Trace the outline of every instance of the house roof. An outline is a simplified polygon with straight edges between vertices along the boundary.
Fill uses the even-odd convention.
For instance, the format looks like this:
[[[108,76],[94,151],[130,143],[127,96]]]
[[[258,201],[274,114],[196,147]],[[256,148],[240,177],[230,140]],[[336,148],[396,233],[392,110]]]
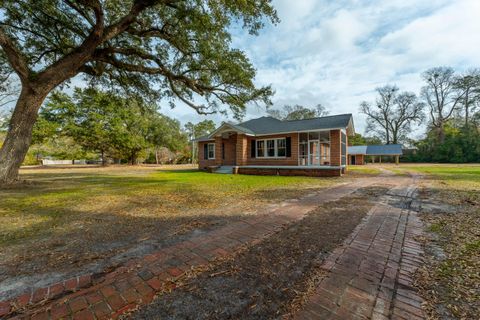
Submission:
[[[349,146],[348,149],[348,154],[355,155],[359,155],[361,154],[366,155],[367,151],[367,146]]]
[[[216,135],[224,130],[224,129],[238,131],[252,136],[276,134],[284,133],[310,131],[317,130],[348,128],[349,134],[353,134],[354,130],[352,114],[343,114],[339,115],[335,115],[301,120],[292,120],[284,121],[271,117],[262,117],[246,121],[238,124],[224,123],[207,137],[211,139]]]
[[[379,145],[357,146],[352,146],[348,147],[348,154],[353,155],[361,154],[366,155],[403,155],[402,149],[402,145],[398,144],[388,144],[386,145]]]

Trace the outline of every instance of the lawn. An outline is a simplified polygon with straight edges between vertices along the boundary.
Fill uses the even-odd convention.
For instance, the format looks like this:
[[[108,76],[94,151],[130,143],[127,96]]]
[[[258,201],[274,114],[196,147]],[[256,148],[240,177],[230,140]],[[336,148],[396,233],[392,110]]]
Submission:
[[[348,173],[351,174],[360,176],[365,175],[377,175],[381,173],[381,171],[378,166],[370,165],[359,165],[355,166],[349,166],[348,169]]]
[[[419,284],[428,300],[427,309],[431,318],[449,318],[472,319],[480,315],[480,276],[479,272],[480,268],[480,165],[465,164],[459,165],[442,165],[403,165],[400,170],[420,173],[425,175],[424,180],[427,187],[421,195],[425,201],[449,205],[444,210],[426,211],[422,216],[428,224],[428,228],[432,235],[430,240],[426,243],[430,253],[428,262],[419,278]],[[439,254],[438,247],[442,250],[444,254]]]
[[[139,256],[165,243],[172,243],[193,232],[200,232],[220,226],[249,214],[256,214],[282,200],[301,196],[312,190],[327,187],[339,182],[338,178],[324,178],[232,175],[211,174],[189,169],[169,169],[154,167],[125,167],[113,166],[106,168],[27,169],[21,170],[21,177],[29,181],[29,185],[0,190],[0,287],[6,279],[37,274],[41,271],[68,274],[81,267],[99,271],[108,266],[134,256]]]

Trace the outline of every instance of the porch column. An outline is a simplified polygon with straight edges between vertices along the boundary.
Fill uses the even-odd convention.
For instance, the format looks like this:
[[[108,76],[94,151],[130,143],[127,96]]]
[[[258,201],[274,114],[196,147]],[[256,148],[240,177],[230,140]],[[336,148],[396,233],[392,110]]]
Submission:
[[[340,130],[331,130],[330,133],[330,165],[335,166],[341,166],[341,134]]]
[[[215,139],[215,165],[217,166],[221,166],[223,162],[222,157],[222,136],[216,136]]]
[[[242,166],[247,165],[248,150],[247,145],[247,140],[248,142],[246,135],[242,134],[237,134],[236,149],[236,165],[238,166]]]

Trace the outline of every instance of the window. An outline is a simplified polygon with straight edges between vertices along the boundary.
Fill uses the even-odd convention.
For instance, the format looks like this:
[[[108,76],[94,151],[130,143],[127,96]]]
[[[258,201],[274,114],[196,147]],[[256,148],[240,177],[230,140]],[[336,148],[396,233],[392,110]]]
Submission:
[[[286,138],[281,138],[279,139],[274,139],[258,140],[256,141],[257,145],[257,157],[260,158],[286,157],[287,150],[286,149]]]
[[[257,157],[263,157],[265,156],[264,149],[265,142],[264,140],[261,140],[257,141]]]
[[[320,141],[323,143],[329,143],[330,141],[330,132],[328,131],[321,131],[320,134]]]
[[[270,157],[274,157],[275,155],[275,140],[267,140],[267,156]]]
[[[330,165],[330,130],[318,130],[320,131],[303,132],[299,133],[299,140],[298,161],[299,165],[303,166],[318,165]]]
[[[277,142],[277,156],[280,157],[285,157],[286,155],[286,139],[278,139]]]
[[[308,141],[308,133],[300,133],[299,135],[299,139],[300,143],[307,143]]]
[[[208,159],[215,159],[215,144],[213,143],[209,143],[208,146]]]

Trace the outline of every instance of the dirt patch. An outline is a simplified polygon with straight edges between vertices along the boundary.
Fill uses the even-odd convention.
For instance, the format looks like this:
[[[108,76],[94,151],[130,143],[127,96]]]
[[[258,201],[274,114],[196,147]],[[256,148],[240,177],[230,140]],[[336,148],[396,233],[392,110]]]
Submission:
[[[361,189],[355,193],[339,200],[327,203],[310,212],[304,219],[291,225],[258,244],[248,248],[231,259],[218,264],[179,285],[174,291],[162,295],[151,304],[128,317],[134,319],[266,319],[277,318],[296,309],[302,304],[309,292],[314,289],[323,275],[320,266],[329,252],[346,238],[365,216],[379,196],[386,193],[387,188],[374,187]]]
[[[428,206],[422,206],[422,218],[428,225],[428,237],[423,241],[427,255],[426,263],[417,275],[417,281],[421,294],[426,300],[424,307],[431,319],[477,319],[480,312],[480,193],[455,189],[435,189],[427,188],[422,191],[421,196],[428,201]]]

